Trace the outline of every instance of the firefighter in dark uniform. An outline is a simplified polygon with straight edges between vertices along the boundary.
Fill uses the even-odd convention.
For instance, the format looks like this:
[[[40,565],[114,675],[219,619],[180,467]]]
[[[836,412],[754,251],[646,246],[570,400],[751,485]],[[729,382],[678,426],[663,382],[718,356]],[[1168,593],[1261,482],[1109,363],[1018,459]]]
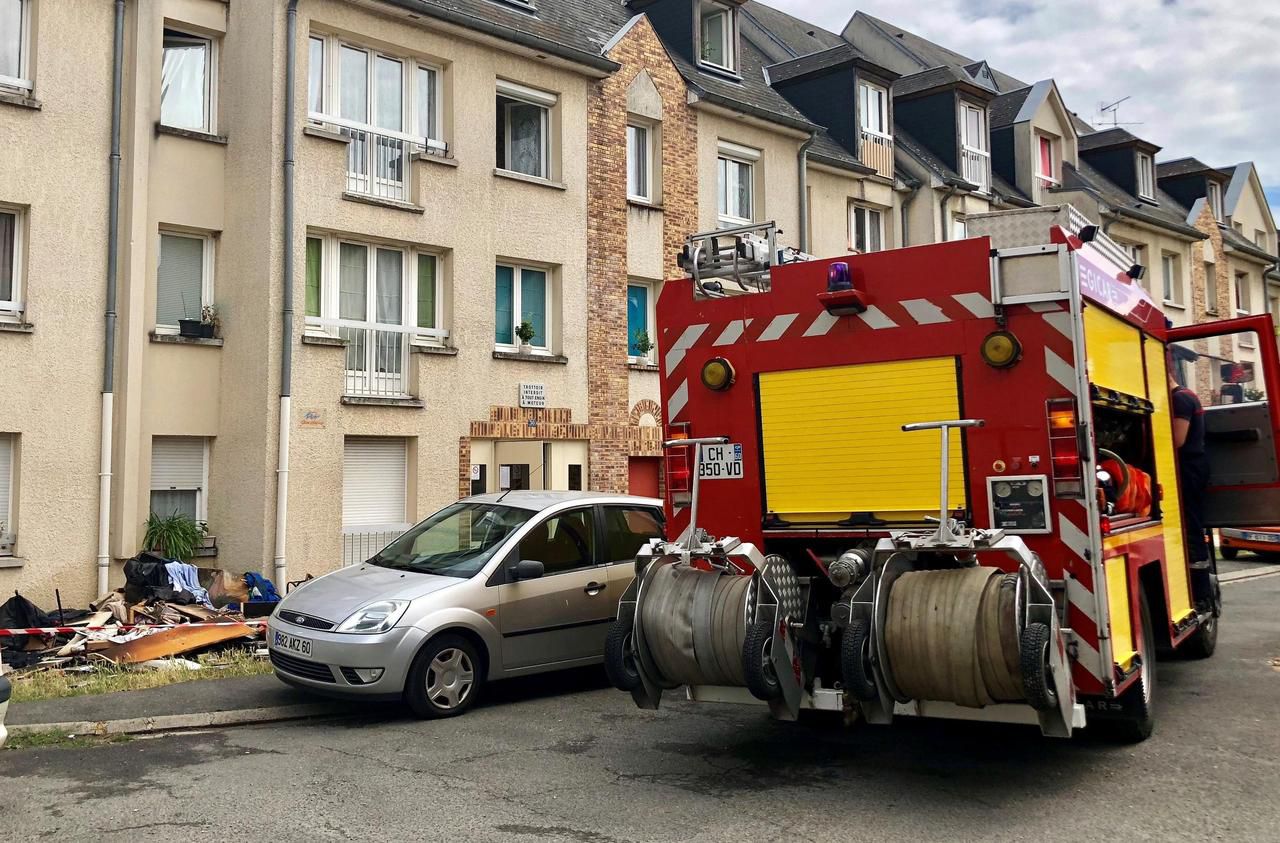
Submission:
[[[1205,450],[1204,410],[1196,393],[1178,384],[1170,368],[1169,377],[1172,393],[1173,437],[1178,452],[1181,496],[1188,544],[1192,564],[1207,562],[1209,557],[1204,525],[1204,498],[1209,479],[1209,465]]]

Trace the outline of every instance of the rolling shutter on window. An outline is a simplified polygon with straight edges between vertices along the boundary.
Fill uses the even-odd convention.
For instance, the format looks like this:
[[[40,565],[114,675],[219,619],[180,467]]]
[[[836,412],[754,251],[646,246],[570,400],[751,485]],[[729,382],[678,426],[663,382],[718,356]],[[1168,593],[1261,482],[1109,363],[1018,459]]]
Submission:
[[[151,473],[151,490],[200,489],[204,481],[204,439],[199,437],[174,437],[158,436],[153,438]]]
[[[157,301],[156,324],[176,328],[180,319],[190,319],[197,320],[201,319],[202,301],[204,240],[198,238],[166,234],[160,236],[160,251],[157,284]]]
[[[0,538],[9,533],[13,532],[10,508],[12,472],[12,437],[8,435],[0,435]]]
[[[406,528],[406,440],[397,438],[364,438],[348,437],[344,443],[343,484],[343,528],[347,531],[371,531],[378,528]]]

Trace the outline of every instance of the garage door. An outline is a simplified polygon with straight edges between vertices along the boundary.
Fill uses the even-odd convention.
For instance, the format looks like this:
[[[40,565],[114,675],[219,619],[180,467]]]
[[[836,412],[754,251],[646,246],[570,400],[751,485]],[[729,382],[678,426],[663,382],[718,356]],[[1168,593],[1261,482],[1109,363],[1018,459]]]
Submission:
[[[837,523],[856,513],[868,513],[888,522],[918,522],[927,514],[937,514],[941,443],[937,431],[902,433],[902,424],[959,418],[957,361],[953,358],[925,359],[761,374],[759,382],[767,509],[785,520],[800,523]],[[949,502],[953,509],[967,506],[960,432],[951,432]]]
[[[343,532],[406,529],[406,511],[407,442],[401,438],[377,438],[349,437],[345,439],[343,473]]]

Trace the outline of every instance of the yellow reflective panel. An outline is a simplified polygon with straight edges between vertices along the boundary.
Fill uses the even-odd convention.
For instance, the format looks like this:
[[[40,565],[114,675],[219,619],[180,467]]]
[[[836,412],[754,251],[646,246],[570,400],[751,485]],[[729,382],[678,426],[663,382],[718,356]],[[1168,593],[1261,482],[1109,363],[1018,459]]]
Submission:
[[[1157,480],[1163,490],[1163,499],[1161,504],[1166,576],[1169,599],[1169,616],[1176,624],[1193,612],[1187,563],[1184,547],[1183,522],[1177,478],[1176,455],[1172,440],[1171,401],[1166,372],[1165,345],[1149,339],[1145,344],[1146,364],[1152,386],[1150,397],[1154,410],[1151,421],[1155,450]]]
[[[1123,555],[1106,560],[1104,563],[1112,644],[1112,660],[1125,671],[1129,669],[1136,654],[1134,645],[1127,578],[1127,556]]]
[[[1137,397],[1148,397],[1143,364],[1142,335],[1140,331],[1096,306],[1087,306],[1084,313],[1084,323],[1089,379],[1091,383]]]
[[[887,521],[916,521],[937,513],[940,476],[940,434],[936,431],[902,432],[905,423],[954,419],[959,416],[958,377],[955,358],[925,359],[761,374],[759,382],[767,509],[787,521],[832,523],[847,518],[854,512],[870,512]],[[949,506],[954,510],[967,506],[960,431],[952,431],[950,442]]]

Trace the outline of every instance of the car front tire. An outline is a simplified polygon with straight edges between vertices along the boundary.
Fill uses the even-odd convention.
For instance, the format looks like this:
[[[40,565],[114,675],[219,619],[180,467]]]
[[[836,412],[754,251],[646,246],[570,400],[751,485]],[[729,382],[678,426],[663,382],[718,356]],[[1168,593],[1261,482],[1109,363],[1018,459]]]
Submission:
[[[441,718],[461,715],[471,707],[479,695],[483,683],[482,662],[474,644],[461,635],[446,633],[430,640],[416,656],[409,672],[404,693],[405,701],[419,718]]]

